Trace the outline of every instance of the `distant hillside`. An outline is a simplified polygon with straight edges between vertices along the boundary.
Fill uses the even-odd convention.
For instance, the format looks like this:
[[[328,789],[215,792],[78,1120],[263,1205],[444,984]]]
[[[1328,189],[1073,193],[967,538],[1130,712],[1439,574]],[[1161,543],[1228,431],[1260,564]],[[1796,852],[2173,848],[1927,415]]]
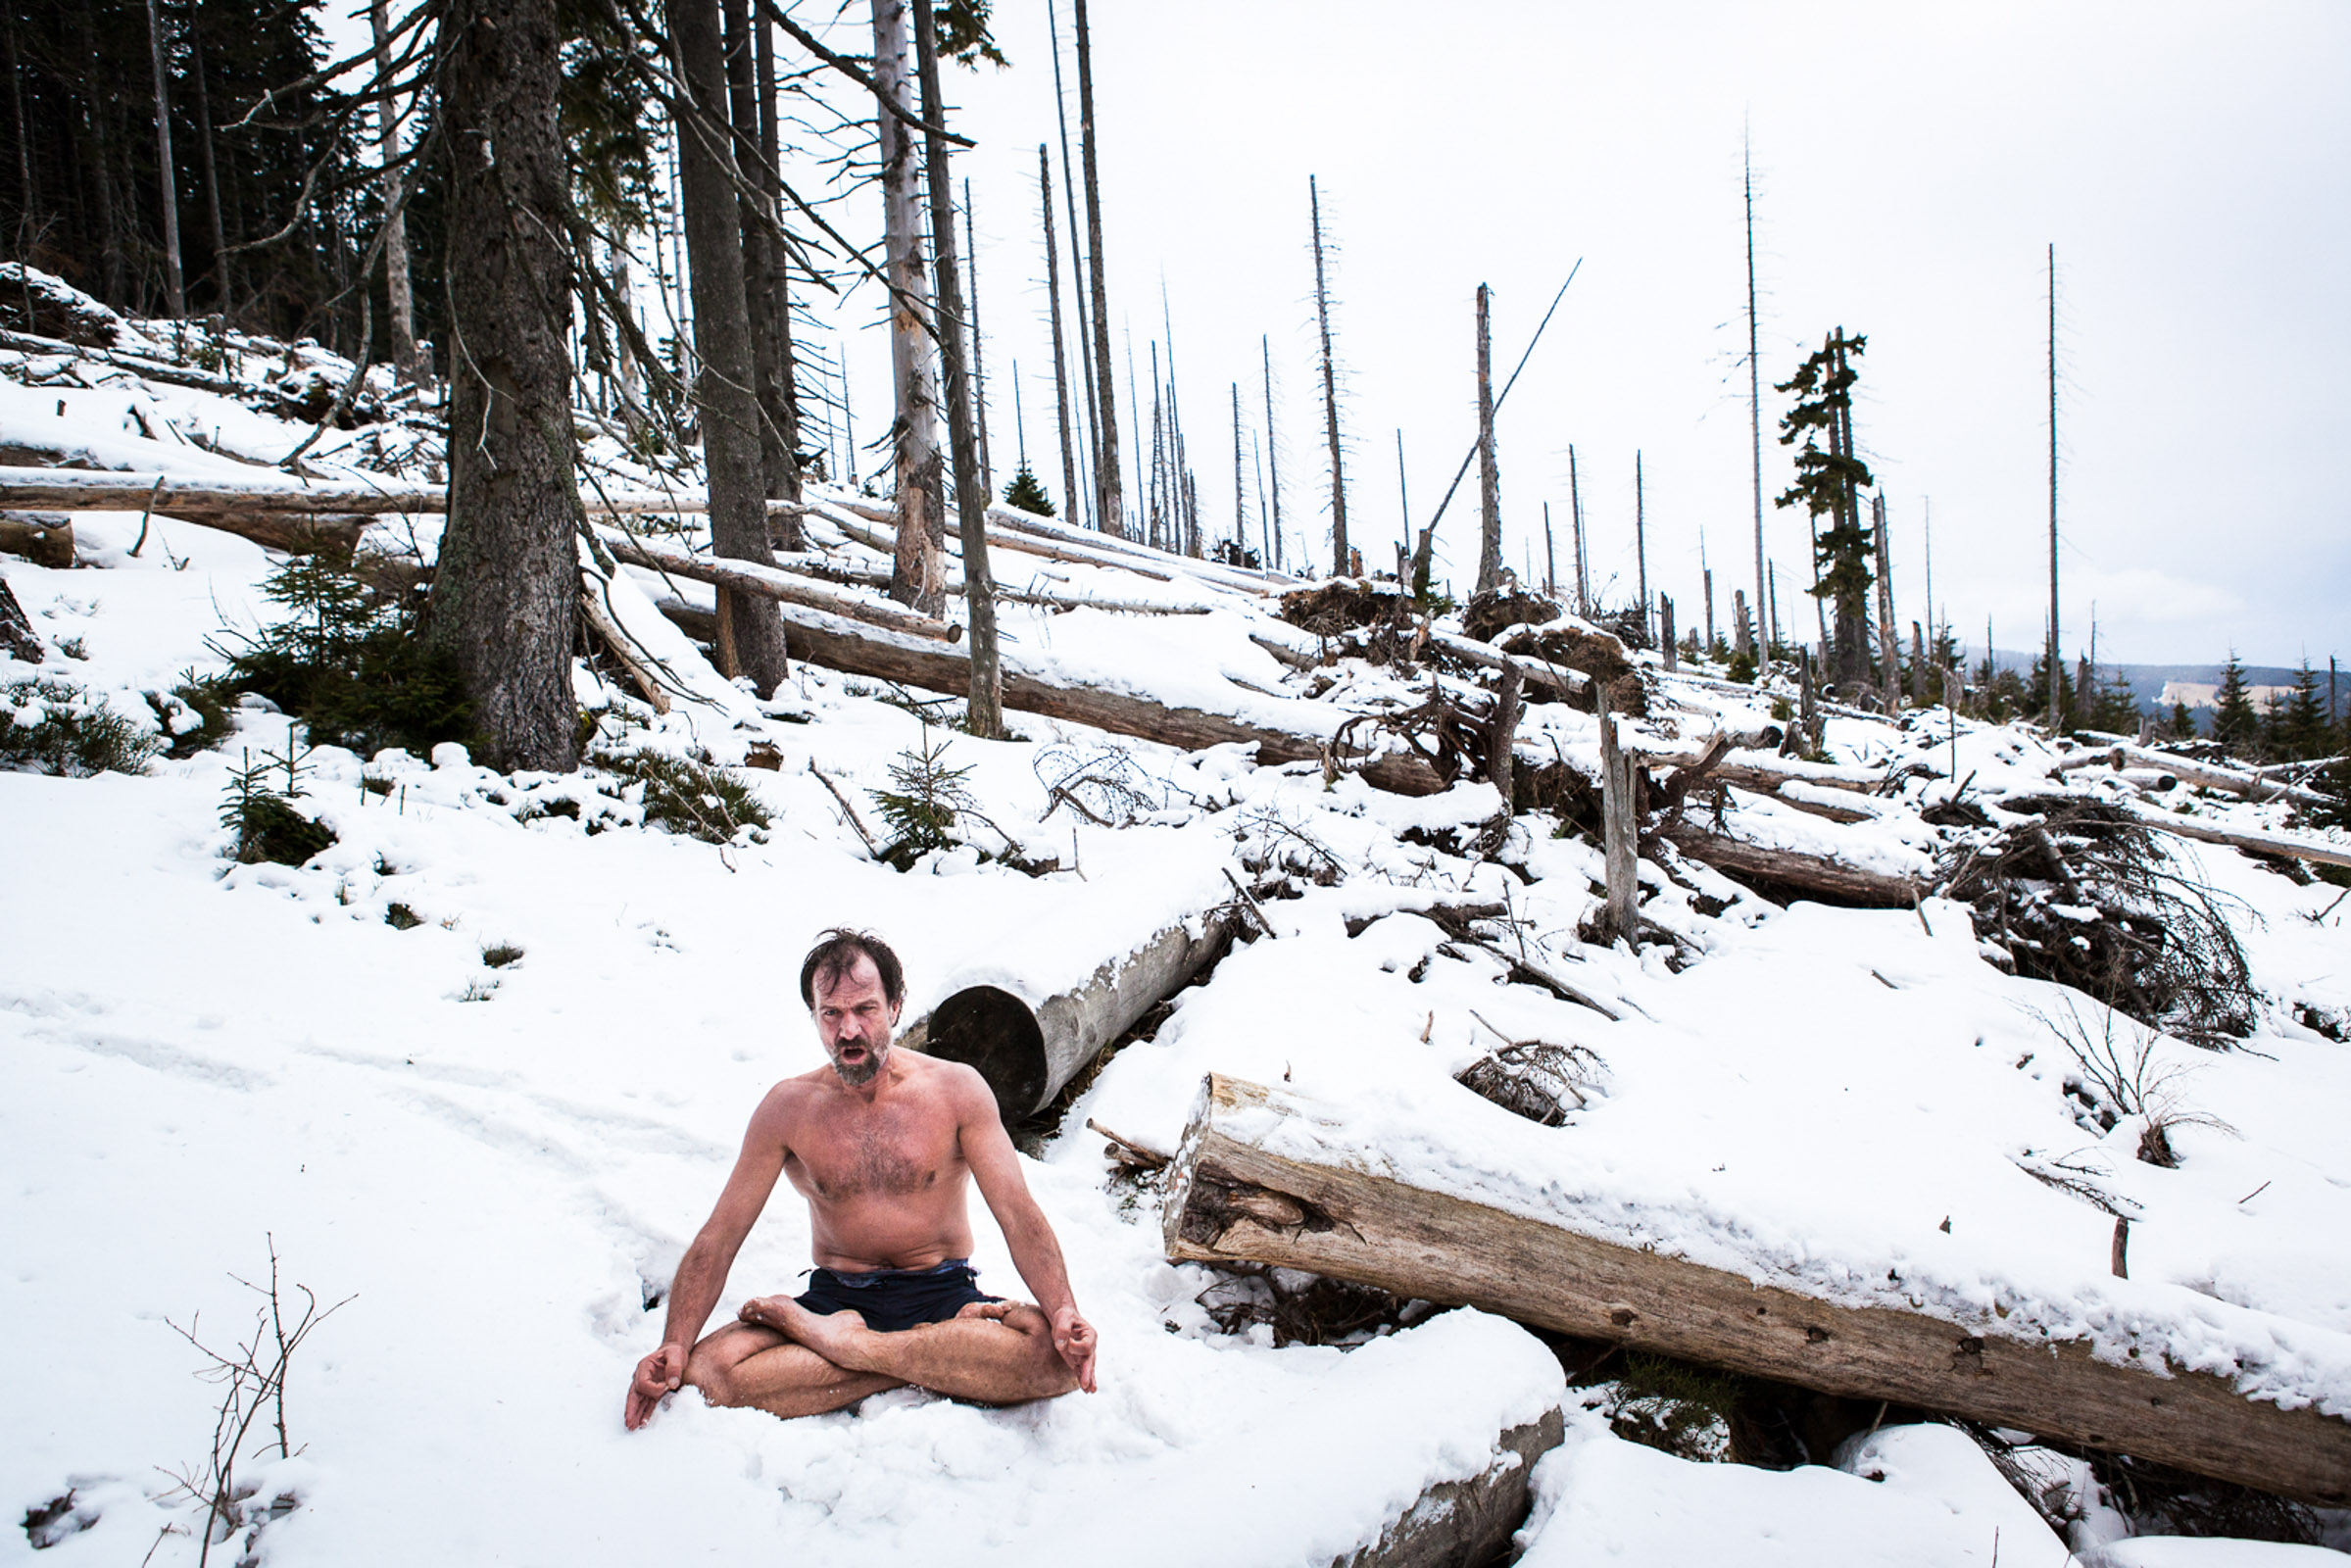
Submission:
[[[2174,701],[2185,701],[2191,711],[2208,712],[2226,665],[2221,663],[2186,664],[2100,663],[2098,671],[2102,681],[2119,672],[2129,683],[2140,711],[2153,716],[2168,712]],[[2274,691],[2280,701],[2288,697],[2299,672],[2297,667],[2243,665],[2242,672],[2257,708],[2266,703]],[[1997,651],[1994,656],[2000,667],[2030,671],[2037,654]],[[2334,711],[2338,714],[2351,706],[2351,668],[2339,673]],[[2322,699],[2326,696],[2327,671],[2319,669]]]

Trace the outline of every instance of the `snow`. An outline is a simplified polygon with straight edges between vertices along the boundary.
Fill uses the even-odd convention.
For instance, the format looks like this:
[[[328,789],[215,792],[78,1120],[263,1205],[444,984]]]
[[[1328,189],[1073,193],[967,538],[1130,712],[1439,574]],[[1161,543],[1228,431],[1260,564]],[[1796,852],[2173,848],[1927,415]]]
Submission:
[[[248,705],[221,745],[135,777],[0,776],[0,1324],[22,1348],[0,1458],[0,1504],[22,1516],[73,1490],[41,1563],[194,1562],[193,1511],[162,1472],[201,1458],[218,1396],[175,1324],[222,1346],[246,1330],[269,1254],[335,1311],[297,1356],[286,1408],[296,1455],[248,1461],[257,1500],[295,1499],[259,1537],[262,1562],[604,1561],[756,1551],[1061,1561],[1328,1563],[1369,1542],[1431,1486],[1486,1470],[1499,1431],[1565,1407],[1569,1441],[1538,1465],[1527,1561],[1990,1563],[2062,1562],[2064,1547],[1961,1432],[1897,1426],[1788,1473],[1685,1461],[1615,1438],[1528,1331],[1469,1309],[1427,1316],[1342,1349],[1220,1330],[1197,1299],[1217,1276],[1161,1256],[1156,1197],[1105,1173],[1087,1120],[1173,1149],[1208,1071],[1292,1088],[1344,1122],[1283,1124],[1292,1152],[1340,1152],[1405,1179],[1843,1302],[1901,1297],[1917,1310],[2161,1350],[2280,1404],[2350,1414],[2351,1050],[2303,1022],[2351,1019],[2344,908],[2230,852],[2180,841],[2170,853],[2229,901],[2265,1000],[2257,1035],[2227,1054],[2157,1041],[2182,1110],[2177,1170],[2133,1159],[2140,1123],[2083,1123],[2049,987],[2005,973],[1958,905],[1870,912],[1770,904],[1699,865],[1642,863],[1643,916],[1674,944],[1605,948],[1579,935],[1599,901],[1600,852],[1539,812],[1479,843],[1500,801],[1484,782],[1409,799],[1225,746],[1195,754],[1019,713],[1012,742],[932,731],[872,683],[804,667],[764,702],[722,680],[625,570],[607,603],[678,687],[665,718],[583,668],[603,744],[781,762],[743,772],[775,820],[721,848],[654,831],[610,776],[500,776],[463,755],[314,753],[304,804],[339,840],[303,867],[229,864],[218,812],[234,766],[290,743],[284,716]],[[659,1338],[656,1298],[716,1193],[752,1106],[771,1081],[821,1062],[795,989],[801,953],[828,925],[878,929],[907,960],[910,1019],[975,979],[1042,997],[1286,866],[1291,891],[1156,1030],[1112,1058],[1023,1165],[1103,1343],[1101,1394],[990,1411],[903,1391],[793,1424],[677,1395],[642,1434],[617,1422],[629,1368]],[[1360,662],[1298,676],[1249,639],[1308,644],[1218,574],[1169,563],[1174,583],[1062,563],[1018,579],[1061,594],[1212,606],[1166,618],[1004,606],[1007,658],[1020,667],[1315,734],[1428,689]],[[0,674],[71,679],[129,716],[269,615],[261,548],[184,521],[121,514],[77,514],[78,570],[0,564],[52,658]],[[2062,749],[2012,727],[1831,717],[1828,760],[1778,798],[1731,791],[1738,832],[1923,876],[1939,843],[1922,808],[2057,789]],[[307,427],[81,361],[0,354],[0,435],[141,472],[251,477]],[[877,828],[870,794],[924,735],[943,737],[999,835],[1063,868],[1030,878],[964,848],[899,873],[875,862],[817,769]],[[1512,1039],[1580,1047],[1596,1058],[1563,1127],[1540,1128],[1462,1089],[1452,1075]],[[1767,698],[1690,683],[1625,738],[1666,752],[1761,719]],[[780,1194],[739,1256],[725,1301],[785,1288],[809,1261],[806,1213]],[[414,472],[438,449],[411,423],[332,434],[315,471],[335,478]],[[2117,1565],[2285,1563],[2292,1547],[2151,1540],[2075,1544]],[[1552,703],[1526,710],[1521,758],[1597,771],[1595,721]],[[2129,1280],[2108,1273],[2109,1216],[2027,1174],[2062,1160],[2134,1210]],[[1121,781],[1111,828],[1058,806],[1050,789],[1089,768]],[[2178,791],[2201,817],[2277,829],[2285,812]],[[1020,1285],[983,1209],[975,1261],[995,1290]],[[1512,962],[1563,976],[1617,1020],[1512,979]],[[1430,911],[1501,906],[1467,944]],[[1928,768],[1870,798],[1820,782]],[[603,442],[592,459],[633,486],[657,480]],[[1842,825],[1793,808],[1798,800],[1868,811]],[[8,1531],[0,1563],[29,1559],[30,1535]],[[819,524],[815,548],[864,557]]]

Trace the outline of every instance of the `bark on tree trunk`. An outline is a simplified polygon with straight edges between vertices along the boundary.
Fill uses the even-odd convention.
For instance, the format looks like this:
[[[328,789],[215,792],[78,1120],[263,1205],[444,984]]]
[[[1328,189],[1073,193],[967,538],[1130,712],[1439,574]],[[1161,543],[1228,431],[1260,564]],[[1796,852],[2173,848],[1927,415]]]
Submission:
[[[1890,553],[1885,502],[1882,493],[1872,497],[1874,548],[1877,569],[1876,600],[1879,640],[1879,681],[1889,711],[1898,711],[1901,705],[1898,633],[1895,624],[1890,580]]]
[[[199,12],[191,14],[189,36],[191,51],[191,80],[194,88],[197,122],[199,165],[203,180],[210,240],[214,255],[212,271],[216,308],[226,321],[232,310],[231,263],[223,220],[214,128],[209,109],[209,93]]]
[[[922,221],[917,156],[910,131],[898,117],[876,111],[885,210],[886,276],[892,291],[892,355],[896,415],[894,447],[898,524],[894,596],[922,613],[936,616],[944,612],[944,459],[938,448],[937,421],[940,395],[934,369],[931,297],[920,251]],[[906,64],[907,0],[871,0],[875,44],[873,75],[878,88],[910,116],[914,107]]]
[[[1494,442],[1490,329],[1490,288],[1481,282],[1476,296],[1476,376],[1479,425],[1478,448],[1480,478],[1481,526],[1481,551],[1475,591],[1479,596],[1498,592],[1501,561],[1498,472]]]
[[[1102,532],[1123,533],[1123,505],[1113,386],[1113,366],[1108,325],[1087,0],[1074,0],[1074,24],[1080,93],[1080,131],[1089,236],[1088,259],[1093,306],[1099,443],[1097,458],[1098,526]]]
[[[1638,785],[1636,760],[1621,747],[1605,687],[1595,682],[1595,710],[1599,721],[1607,939],[1612,943],[1621,939],[1637,952],[1639,943],[1638,883]]]
[[[568,311],[564,260],[551,238],[565,225],[566,178],[558,116],[560,32],[554,0],[481,0],[442,20],[447,121],[453,169],[448,282],[452,319],[448,514],[431,600],[431,636],[460,668],[492,766],[565,772],[577,763],[577,731],[570,660],[578,595],[578,533],[583,521],[576,485],[565,332]]]
[[[762,406],[780,433],[785,459],[781,473],[769,472],[770,498],[797,501],[803,496],[800,461],[803,437],[795,345],[792,335],[789,250],[779,229],[765,229],[764,270],[747,287],[756,329],[770,346],[774,382],[761,381]],[[780,224],[782,197],[780,171],[780,130],[773,30],[760,12],[756,58],[760,164],[755,178],[768,220]],[[799,513],[783,514],[777,535],[784,549],[803,549]]]
[[[399,204],[402,180],[396,167],[399,150],[393,96],[389,81],[391,60],[387,0],[370,0],[369,13],[374,44],[375,67],[381,80],[375,106],[386,232],[384,250],[387,282],[388,329],[392,365],[399,380],[413,386],[424,378],[414,334],[414,315],[404,213]]]
[[[744,284],[742,232],[737,202],[738,166],[732,154],[726,116],[727,80],[716,0],[669,0],[667,8],[676,76],[689,100],[673,98],[699,370],[693,385],[710,489],[710,521],[715,554],[771,565],[750,320]],[[726,677],[748,676],[760,696],[769,695],[788,673],[784,625],[779,612],[765,603],[729,594],[721,598],[720,617],[734,667],[721,666]]]
[[[1286,1091],[1210,1075],[1170,1170],[1162,1227],[1170,1259],[1269,1263],[1376,1286],[1403,1298],[1475,1305],[1534,1325],[1860,1398],[1894,1400],[2135,1456],[2332,1507],[2351,1501],[2351,1422],[2309,1405],[2291,1411],[2170,1358],[2160,1327],[2117,1329],[2125,1344],[2093,1345],[2073,1333],[2027,1329],[2009,1301],[1930,1316],[1889,1286],[1875,1303],[1847,1306],[1580,1227],[1572,1207],[1547,1221],[1373,1172],[1381,1163],[1323,1107]]]
[[[941,334],[969,634],[970,678],[965,725],[974,736],[996,740],[1004,734],[1002,689],[996,618],[986,532],[987,496],[984,472],[973,430],[973,390],[963,360],[964,304],[956,253],[948,148],[942,129],[946,113],[938,67],[935,13],[927,0],[916,0],[915,40],[926,124],[926,160],[939,303],[945,332]]]
[[[754,21],[751,0],[723,0],[731,151],[746,179],[736,193],[759,427],[762,496],[797,501],[800,495],[785,384],[784,349],[779,340],[780,310],[774,296],[782,281],[774,205],[767,197],[771,162],[763,143],[761,102],[768,74],[759,68],[773,65],[770,28]],[[786,529],[797,525],[797,514],[787,514]]]

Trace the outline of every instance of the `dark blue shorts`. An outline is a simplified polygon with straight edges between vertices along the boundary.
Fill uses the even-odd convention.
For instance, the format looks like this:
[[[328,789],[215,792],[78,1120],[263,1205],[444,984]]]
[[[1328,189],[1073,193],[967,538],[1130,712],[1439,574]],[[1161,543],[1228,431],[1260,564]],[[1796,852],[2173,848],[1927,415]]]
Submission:
[[[975,1272],[966,1259],[955,1257],[925,1270],[890,1269],[856,1272],[817,1267],[811,1271],[809,1289],[796,1298],[802,1306],[820,1316],[853,1309],[862,1316],[867,1327],[878,1332],[896,1332],[951,1319],[970,1302],[1003,1300],[978,1289]]]

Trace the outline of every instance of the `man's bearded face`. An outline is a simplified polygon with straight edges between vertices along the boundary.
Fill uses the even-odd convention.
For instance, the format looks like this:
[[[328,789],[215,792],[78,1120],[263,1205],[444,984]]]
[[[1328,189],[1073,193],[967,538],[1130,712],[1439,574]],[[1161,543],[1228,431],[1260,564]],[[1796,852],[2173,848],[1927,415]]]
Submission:
[[[850,1087],[860,1087],[873,1081],[886,1063],[899,1009],[886,999],[877,971],[870,958],[860,955],[853,966],[817,995],[815,1017],[820,1039],[838,1076]]]

